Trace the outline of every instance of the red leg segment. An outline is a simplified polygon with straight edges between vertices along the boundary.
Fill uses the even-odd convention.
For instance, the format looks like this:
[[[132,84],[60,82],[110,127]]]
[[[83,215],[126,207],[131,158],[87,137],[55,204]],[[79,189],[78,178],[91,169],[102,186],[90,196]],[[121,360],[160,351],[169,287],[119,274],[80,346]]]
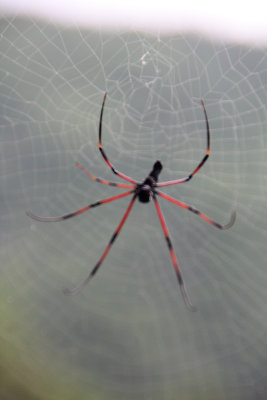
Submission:
[[[164,235],[167,243],[171,258],[176,274],[181,290],[185,303],[190,310],[194,312],[195,308],[190,301],[190,300],[187,294],[184,283],[178,263],[176,257],[171,241],[167,227],[166,223],[161,210],[157,199],[155,195],[154,195],[153,199],[155,204],[156,209],[159,217]]]
[[[80,292],[84,286],[88,283],[95,274],[103,262],[110,250],[112,246],[120,232],[132,208],[136,198],[136,194],[135,194],[132,199],[122,219],[111,238],[106,248],[101,257],[91,272],[83,282],[75,288],[71,290],[67,289],[64,290],[64,294],[69,295],[74,295]]]
[[[85,173],[92,179],[97,182],[111,186],[125,188],[132,188],[132,189],[136,186],[132,184],[132,185],[120,183],[116,183],[105,180],[101,178],[99,178],[93,175],[90,171],[85,168],[78,162],[76,162],[76,166],[79,168]]]
[[[33,219],[42,222],[56,222],[71,218],[85,212],[91,208],[119,199],[127,196],[134,192],[133,190],[126,192],[106,199],[99,201],[96,202],[86,206],[83,208],[71,213],[58,217],[41,217],[36,215],[29,211],[26,212],[27,215]]]
[[[222,225],[216,222],[198,210],[193,207],[186,204],[169,196],[164,193],[156,191],[155,193],[161,197],[183,208],[188,210],[201,217],[202,219],[211,224],[219,229],[223,230],[228,229],[234,224],[236,217],[236,212],[233,212],[231,216],[230,220],[226,225]]]
[[[134,184],[137,184],[137,181],[136,181],[122,173],[115,169],[109,160],[107,156],[102,147],[102,122],[104,107],[107,94],[107,91],[104,95],[100,116],[99,125],[99,149],[105,161],[111,169],[114,174],[127,181]]]

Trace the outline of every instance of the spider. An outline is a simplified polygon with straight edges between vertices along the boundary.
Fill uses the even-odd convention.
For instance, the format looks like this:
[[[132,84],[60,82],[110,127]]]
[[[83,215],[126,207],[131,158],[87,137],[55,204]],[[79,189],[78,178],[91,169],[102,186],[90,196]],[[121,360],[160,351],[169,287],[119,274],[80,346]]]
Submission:
[[[184,301],[187,307],[192,311],[196,309],[192,304],[187,293],[171,240],[165,220],[158,201],[158,196],[180,207],[190,211],[217,228],[223,230],[230,228],[235,222],[236,215],[235,210],[231,215],[230,220],[226,225],[222,225],[216,222],[195,208],[180,201],[160,191],[159,188],[167,186],[174,185],[190,181],[194,175],[198,172],[207,160],[210,154],[210,132],[209,123],[205,106],[202,98],[200,101],[205,117],[207,139],[206,152],[200,163],[197,166],[188,176],[180,179],[162,182],[158,182],[159,175],[163,167],[160,161],[155,162],[152,170],[146,178],[140,183],[116,169],[109,160],[102,146],[102,122],[105,102],[107,95],[106,91],[103,100],[100,115],[98,132],[99,136],[98,146],[101,154],[109,167],[114,174],[128,183],[114,183],[95,176],[78,162],[76,162],[76,166],[89,176],[93,180],[103,184],[120,188],[131,189],[115,196],[104,199],[88,205],[74,212],[58,217],[41,217],[36,215],[29,211],[25,213],[35,220],[43,222],[60,221],[74,217],[83,213],[90,209],[119,199],[127,196],[132,195],[131,200],[121,220],[99,260],[86,278],[76,287],[72,289],[64,289],[65,295],[74,295],[81,291],[84,286],[88,283],[98,270],[105,259],[118,236],[137,198],[142,203],[147,203],[152,199],[154,203],[168,248],[173,266],[175,271]]]

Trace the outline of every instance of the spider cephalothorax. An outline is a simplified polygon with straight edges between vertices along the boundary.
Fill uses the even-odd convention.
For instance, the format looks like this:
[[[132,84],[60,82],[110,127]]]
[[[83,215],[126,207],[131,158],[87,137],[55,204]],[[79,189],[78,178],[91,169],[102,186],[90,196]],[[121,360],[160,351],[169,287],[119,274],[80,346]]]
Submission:
[[[228,224],[222,225],[216,222],[198,210],[157,190],[158,188],[187,182],[195,175],[204,164],[208,158],[210,153],[210,135],[209,124],[207,115],[203,100],[201,100],[201,103],[205,118],[207,137],[207,143],[206,152],[200,163],[197,166],[189,175],[181,179],[158,183],[158,177],[162,169],[162,165],[160,161],[155,162],[152,170],[143,183],[139,183],[130,177],[115,169],[108,158],[102,147],[102,120],[105,102],[107,93],[105,93],[100,114],[99,127],[99,149],[105,161],[115,175],[116,175],[129,183],[115,183],[96,177],[79,163],[76,163],[77,167],[86,173],[92,179],[103,184],[121,188],[126,188],[131,190],[120,194],[88,205],[74,212],[58,217],[40,217],[27,210],[27,215],[36,220],[45,222],[56,221],[62,221],[83,213],[91,208],[125,197],[132,194],[132,198],[118,226],[112,236],[108,244],[99,260],[84,281],[73,290],[65,289],[64,294],[71,295],[78,293],[91,279],[95,274],[103,262],[121,230],[137,198],[143,203],[148,203],[152,197],[160,221],[170,254],[172,263],[179,283],[184,300],[189,309],[194,310],[194,306],[191,303],[187,294],[181,272],[176,257],[168,231],[167,226],[158,201],[157,196],[165,199],[172,203],[190,211],[197,215],[207,222],[222,230],[230,228],[233,224],[235,220],[235,212],[232,213],[231,218]]]

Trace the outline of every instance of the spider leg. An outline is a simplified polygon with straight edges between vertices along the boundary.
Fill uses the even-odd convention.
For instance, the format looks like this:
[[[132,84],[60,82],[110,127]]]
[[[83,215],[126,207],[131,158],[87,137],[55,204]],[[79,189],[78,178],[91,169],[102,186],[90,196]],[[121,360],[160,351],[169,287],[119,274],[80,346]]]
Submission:
[[[187,294],[185,286],[177,260],[169,234],[165,220],[155,194],[154,193],[153,198],[162,228],[167,244],[170,254],[171,258],[181,290],[185,304],[191,311],[195,311],[196,310],[195,306],[193,306]]]
[[[207,139],[207,141],[206,152],[203,158],[196,168],[186,177],[181,179],[169,181],[158,183],[154,186],[159,187],[161,187],[187,182],[197,173],[207,160],[210,154],[210,131],[208,118],[206,110],[204,103],[204,102],[201,98],[200,102],[204,113],[206,125]]]
[[[104,107],[106,99],[107,93],[108,92],[105,92],[102,104],[100,116],[99,125],[99,149],[105,161],[111,169],[114,174],[127,181],[134,184],[137,184],[137,181],[136,181],[122,173],[115,169],[109,160],[107,156],[102,147],[102,122]]]
[[[70,289],[64,289],[64,294],[69,295],[74,295],[80,292],[84,286],[88,283],[95,274],[103,262],[110,250],[112,246],[120,232],[132,208],[136,198],[136,194],[134,194],[130,203],[118,226],[112,236],[107,246],[99,260],[95,266],[85,280],[82,281],[82,283],[73,289],[69,290]]]
[[[132,189],[136,186],[132,184],[133,185],[128,184],[118,183],[111,182],[95,176],[88,170],[82,166],[79,162],[76,162],[76,166],[82,170],[84,172],[92,179],[97,182],[101,182],[100,183],[116,187],[127,188],[132,188]]]
[[[33,219],[38,221],[45,222],[56,222],[71,218],[75,216],[83,213],[91,208],[116,200],[129,195],[135,191],[131,190],[115,196],[102,200],[96,202],[86,206],[74,212],[58,217],[41,217],[34,214],[30,211],[27,211],[26,214]]]
[[[154,192],[159,195],[161,197],[183,208],[188,210],[201,217],[202,219],[211,224],[219,229],[224,230],[228,229],[234,224],[236,217],[236,211],[232,212],[230,219],[230,220],[226,225],[222,225],[216,222],[195,208],[184,203],[169,196],[164,193],[156,191]]]

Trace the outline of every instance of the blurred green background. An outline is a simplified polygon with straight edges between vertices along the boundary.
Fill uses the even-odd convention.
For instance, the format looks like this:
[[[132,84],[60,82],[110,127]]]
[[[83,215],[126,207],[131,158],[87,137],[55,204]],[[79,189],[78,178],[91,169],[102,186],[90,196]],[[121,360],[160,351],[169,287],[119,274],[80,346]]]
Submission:
[[[106,33],[59,26],[33,19],[3,18],[0,22],[0,71],[1,77],[0,130],[0,240],[1,273],[0,286],[0,397],[4,399],[65,399],[138,399],[243,400],[266,399],[267,394],[266,219],[267,65],[267,49],[212,41],[193,35],[152,36],[135,33]],[[108,93],[103,124],[103,145],[109,157],[118,169],[140,181],[148,174],[155,160],[160,159],[164,166],[160,180],[176,179],[186,176],[203,157],[206,142],[205,122],[199,99],[204,98],[211,127],[211,155],[208,162],[190,183],[166,188],[165,192],[200,209],[218,222],[227,223],[233,208],[237,211],[236,224],[228,231],[219,231],[196,216],[161,199],[161,204],[190,296],[198,311],[191,314],[184,305],[153,204],[136,204],[121,234],[94,280],[76,297],[65,297],[62,288],[72,288],[84,278],[97,262],[129,202],[127,198],[110,203],[70,220],[48,224],[38,223],[25,216],[26,209],[43,216],[58,216],[123,191],[94,182],[74,166],[78,160],[97,176],[116,181],[98,151],[97,134],[99,114],[103,95],[107,89]]]

